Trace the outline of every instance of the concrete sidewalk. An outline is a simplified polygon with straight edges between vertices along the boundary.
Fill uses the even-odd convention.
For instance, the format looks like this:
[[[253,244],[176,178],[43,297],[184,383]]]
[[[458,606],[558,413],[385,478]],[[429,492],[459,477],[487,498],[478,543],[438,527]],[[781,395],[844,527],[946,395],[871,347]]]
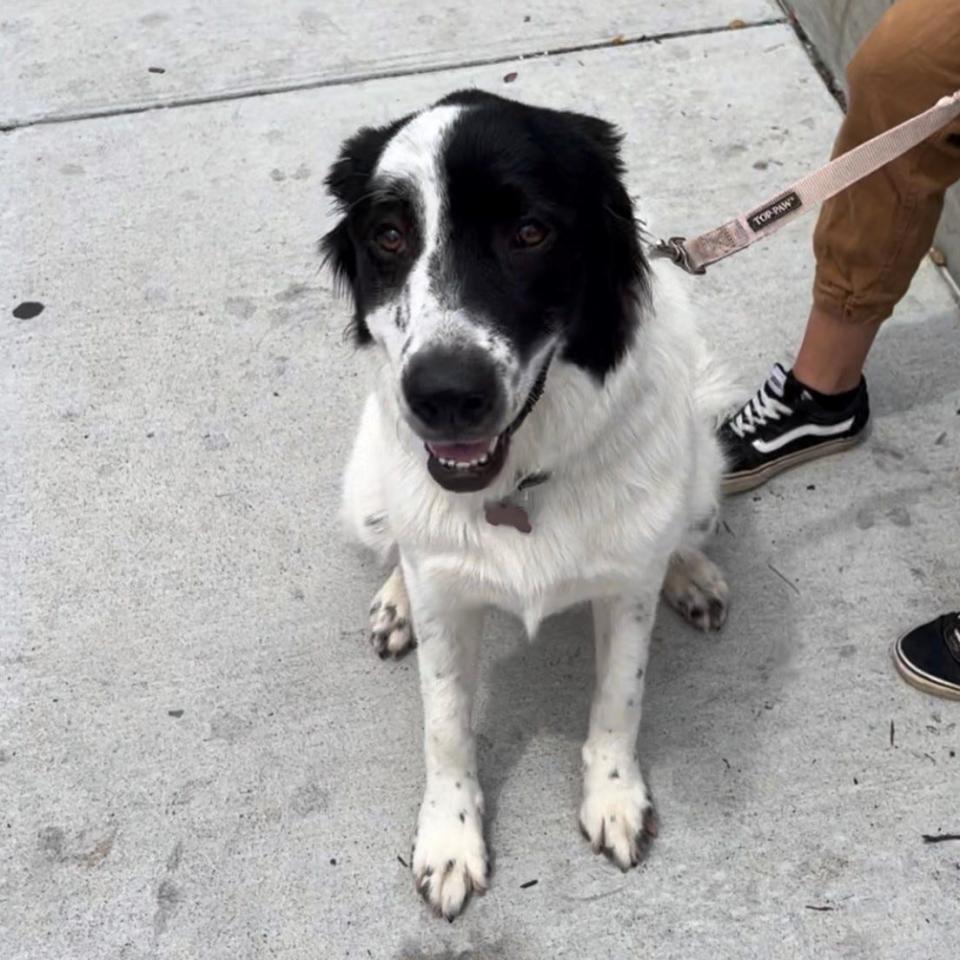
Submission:
[[[718,641],[705,641],[663,610],[657,627],[640,748],[663,824],[647,865],[626,876],[590,853],[576,830],[579,758],[592,675],[589,618],[582,610],[550,620],[533,646],[507,617],[491,618],[477,720],[495,871],[492,889],[451,926],[431,918],[415,895],[406,865],[423,778],[415,662],[380,663],[365,644],[364,613],[381,573],[342,544],[336,520],[339,478],[364,388],[364,365],[341,335],[347,316],[313,250],[330,217],[320,180],[344,136],[466,85],[604,115],[624,127],[631,189],[662,232],[698,232],[793,179],[827,155],[840,114],[790,29],[767,1],[521,5],[329,3],[111,3],[91,8],[54,2],[0,19],[0,235],[0,811],[0,956],[8,960],[238,960],[647,958],[944,960],[955,955],[960,919],[960,844],[924,844],[922,833],[960,832],[960,706],[920,696],[895,678],[887,648],[898,632],[957,603],[960,565],[960,311],[935,268],[926,264],[875,350],[869,371],[876,416],[871,438],[854,453],[800,470],[730,503],[713,554],[726,567],[735,598],[731,621]],[[808,223],[690,281],[715,342],[752,384],[797,341],[811,276]],[[12,311],[25,300],[44,304],[41,314],[19,319]]]

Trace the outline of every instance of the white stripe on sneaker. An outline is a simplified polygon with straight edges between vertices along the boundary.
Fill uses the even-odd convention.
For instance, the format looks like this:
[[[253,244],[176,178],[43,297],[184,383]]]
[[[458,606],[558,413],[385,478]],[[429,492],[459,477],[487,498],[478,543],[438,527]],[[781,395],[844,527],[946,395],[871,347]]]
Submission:
[[[764,441],[759,439],[752,441],[752,445],[759,453],[766,454],[774,452],[795,441],[807,436],[832,437],[841,434],[850,429],[854,421],[854,416],[840,423],[829,425],[806,424],[789,431],[769,441]]]

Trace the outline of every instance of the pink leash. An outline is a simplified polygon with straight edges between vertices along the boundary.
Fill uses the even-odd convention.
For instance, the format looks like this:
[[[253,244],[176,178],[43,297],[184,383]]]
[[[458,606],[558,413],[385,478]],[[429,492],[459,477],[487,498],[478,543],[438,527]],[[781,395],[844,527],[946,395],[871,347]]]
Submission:
[[[908,151],[960,115],[960,90],[938,101],[933,107],[860,145],[798,181],[751,212],[741,214],[721,226],[688,240],[680,236],[652,243],[652,255],[669,258],[689,274],[704,274],[707,266],[741,251],[758,240],[776,232],[790,221],[814,209],[825,201]]]

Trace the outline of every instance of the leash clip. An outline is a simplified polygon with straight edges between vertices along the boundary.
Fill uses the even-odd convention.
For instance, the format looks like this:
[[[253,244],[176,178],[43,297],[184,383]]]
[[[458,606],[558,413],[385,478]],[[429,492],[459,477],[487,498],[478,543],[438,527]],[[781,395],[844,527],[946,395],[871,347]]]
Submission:
[[[669,259],[676,265],[691,275],[703,275],[706,271],[705,266],[695,266],[691,259],[689,251],[685,248],[685,237],[672,237],[666,240],[661,239],[652,245],[652,255]]]

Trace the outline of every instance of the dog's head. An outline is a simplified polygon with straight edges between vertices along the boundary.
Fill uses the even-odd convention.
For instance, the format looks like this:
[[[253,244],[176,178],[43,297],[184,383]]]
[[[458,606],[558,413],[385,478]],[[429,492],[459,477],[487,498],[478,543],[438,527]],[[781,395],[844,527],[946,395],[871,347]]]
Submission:
[[[385,351],[401,411],[427,448],[429,473],[445,488],[458,491],[483,489],[496,477],[506,458],[509,438],[534,401],[552,358],[579,366],[602,382],[628,348],[637,316],[636,301],[647,293],[647,268],[639,246],[632,205],[622,183],[618,132],[609,124],[593,117],[532,107],[473,90],[452,94],[431,108],[378,129],[364,128],[346,142],[326,181],[343,215],[321,243],[337,274],[348,283],[355,303],[353,331],[358,344],[377,343]]]

